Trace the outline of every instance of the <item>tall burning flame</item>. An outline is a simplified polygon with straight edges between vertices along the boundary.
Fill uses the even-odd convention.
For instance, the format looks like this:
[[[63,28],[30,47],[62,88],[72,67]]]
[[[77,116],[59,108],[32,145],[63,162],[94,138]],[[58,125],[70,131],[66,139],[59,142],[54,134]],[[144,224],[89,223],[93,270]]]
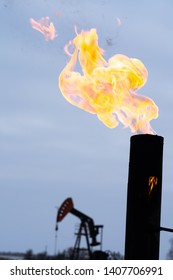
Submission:
[[[53,22],[50,22],[49,24],[50,19],[47,15],[46,17],[42,17],[41,19],[37,21],[32,18],[30,18],[30,22],[32,27],[36,30],[43,34],[46,41],[53,40],[57,37],[56,30],[54,26]]]
[[[155,134],[150,125],[150,121],[158,117],[158,108],[150,98],[140,95],[136,92],[146,83],[148,73],[147,70],[141,61],[135,58],[130,58],[124,55],[118,54],[110,58],[107,62],[102,56],[104,51],[98,46],[98,37],[95,29],[91,29],[90,31],[83,31],[74,38],[65,48],[66,53],[71,57],[69,61],[59,76],[59,87],[64,97],[72,104],[92,114],[96,114],[101,121],[109,128],[114,128],[121,122],[125,127],[129,127],[132,132]],[[78,60],[82,69],[82,74],[74,70]],[[69,50],[70,45],[74,45],[74,52],[70,55]]]

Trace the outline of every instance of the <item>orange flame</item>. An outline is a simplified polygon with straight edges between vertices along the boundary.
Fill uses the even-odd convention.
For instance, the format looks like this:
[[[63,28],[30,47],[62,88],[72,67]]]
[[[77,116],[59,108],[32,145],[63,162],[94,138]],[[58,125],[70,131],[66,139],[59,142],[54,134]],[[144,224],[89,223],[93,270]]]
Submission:
[[[149,179],[149,180],[148,184],[150,188],[149,192],[149,196],[150,195],[153,189],[158,183],[158,178],[154,176],[150,176]]]
[[[135,58],[130,58],[124,55],[118,54],[110,58],[108,62],[102,57],[103,51],[98,45],[98,37],[95,29],[91,29],[90,31],[83,31],[74,38],[65,48],[67,54],[71,56],[70,60],[62,71],[59,77],[59,87],[64,97],[72,104],[90,113],[98,115],[98,117],[107,127],[112,128],[116,127],[120,122],[126,127],[130,128],[132,132],[148,133],[153,134],[154,132],[150,125],[150,121],[158,117],[158,108],[150,98],[137,94],[137,92],[145,83],[148,75],[147,70],[141,61]],[[82,74],[73,70],[78,60],[82,69]],[[68,51],[69,46],[73,44],[74,50],[72,54]]]
[[[34,29],[42,33],[43,34],[46,41],[53,40],[57,37],[56,30],[54,26],[53,22],[50,22],[49,24],[49,20],[50,20],[48,16],[41,18],[40,20],[36,21],[32,18],[30,18],[30,22],[33,28]]]

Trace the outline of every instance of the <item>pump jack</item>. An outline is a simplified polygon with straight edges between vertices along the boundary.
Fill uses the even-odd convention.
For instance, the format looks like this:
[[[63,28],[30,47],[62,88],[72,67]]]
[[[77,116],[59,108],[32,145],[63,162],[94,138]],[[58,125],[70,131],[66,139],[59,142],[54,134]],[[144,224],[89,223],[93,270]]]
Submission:
[[[101,251],[102,241],[103,225],[95,225],[93,219],[74,208],[74,206],[72,198],[67,198],[61,205],[58,211],[56,221],[56,227],[55,229],[57,232],[58,228],[58,222],[62,221],[67,214],[70,213],[74,215],[80,219],[81,221],[77,235],[74,247],[72,254],[71,259],[79,259],[80,255],[80,250],[83,250],[80,248],[81,236],[85,236],[86,240],[87,248],[89,259],[107,259],[107,253]],[[100,245],[100,250],[94,252],[92,251],[92,247]],[[101,229],[101,240],[99,243],[96,238],[96,237],[100,232]]]

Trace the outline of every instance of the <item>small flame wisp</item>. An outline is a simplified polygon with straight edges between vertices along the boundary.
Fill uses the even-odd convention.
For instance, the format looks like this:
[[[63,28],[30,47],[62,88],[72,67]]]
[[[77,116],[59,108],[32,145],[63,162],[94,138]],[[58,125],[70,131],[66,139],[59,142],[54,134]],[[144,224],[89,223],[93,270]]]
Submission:
[[[32,27],[36,30],[43,34],[46,41],[53,40],[57,37],[56,29],[55,28],[53,22],[50,22],[50,19],[47,15],[46,17],[42,17],[41,19],[37,21],[32,18],[30,18],[30,22]]]
[[[107,61],[103,58],[104,51],[98,46],[98,36],[95,28],[88,31],[83,31],[74,38],[69,44],[65,46],[65,51],[70,57],[69,61],[62,71],[59,77],[59,87],[64,97],[72,104],[92,114],[96,114],[100,121],[102,121],[108,128],[115,128],[120,122],[126,127],[130,128],[132,132],[154,134],[154,132],[150,125],[150,120],[158,118],[158,108],[150,98],[137,94],[138,90],[145,84],[148,74],[147,70],[141,61],[135,58],[130,58],[124,55],[120,54],[115,55]],[[81,73],[74,70],[75,66],[81,67]],[[74,48],[71,54],[69,50],[72,45]]]
[[[150,176],[149,178],[148,185],[150,189],[149,190],[149,195],[150,195],[154,187],[157,186],[158,182],[158,178],[155,176]]]

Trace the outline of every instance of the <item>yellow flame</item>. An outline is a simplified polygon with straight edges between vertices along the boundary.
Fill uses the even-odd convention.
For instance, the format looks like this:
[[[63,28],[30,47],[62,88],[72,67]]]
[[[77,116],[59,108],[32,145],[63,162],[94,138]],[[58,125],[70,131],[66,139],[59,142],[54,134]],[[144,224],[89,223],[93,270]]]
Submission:
[[[116,127],[120,122],[126,127],[130,128],[132,132],[154,133],[150,125],[150,121],[158,117],[158,108],[150,98],[137,94],[137,92],[145,83],[148,75],[147,70],[141,61],[135,58],[130,58],[124,55],[118,54],[112,57],[107,62],[103,57],[103,51],[98,45],[98,37],[95,29],[91,29],[90,31],[83,31],[74,38],[65,48],[66,51],[71,58],[60,74],[59,79],[59,87],[64,97],[72,104],[90,113],[98,115],[98,117],[107,127],[112,128]],[[74,68],[79,60],[82,71],[82,75],[80,72],[74,71]],[[74,45],[74,50],[72,54],[68,51],[70,45]]]
[[[51,22],[49,23],[50,20],[48,16],[44,17],[43,16],[40,20],[36,21],[32,18],[30,18],[30,22],[33,28],[34,29],[42,33],[43,34],[46,41],[53,40],[57,37],[56,30],[54,26],[53,22]]]
[[[149,192],[149,196],[150,195],[153,189],[158,183],[158,178],[154,176],[150,176],[149,179],[149,180],[148,184],[150,188]]]

